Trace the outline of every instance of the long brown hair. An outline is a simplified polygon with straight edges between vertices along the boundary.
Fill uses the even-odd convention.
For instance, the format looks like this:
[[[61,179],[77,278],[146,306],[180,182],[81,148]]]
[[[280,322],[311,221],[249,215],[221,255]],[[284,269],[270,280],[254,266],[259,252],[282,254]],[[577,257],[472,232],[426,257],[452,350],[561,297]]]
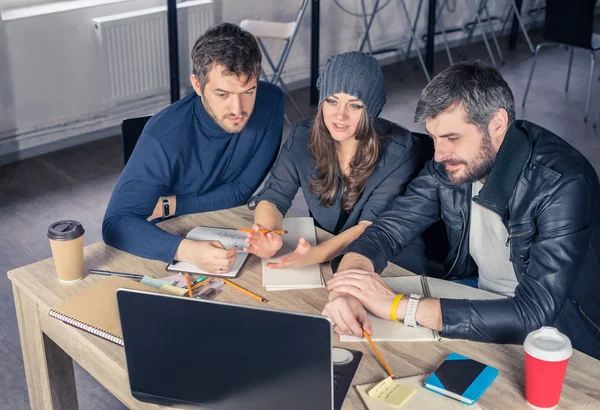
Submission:
[[[327,207],[331,207],[335,199],[338,188],[338,174],[342,178],[344,189],[341,202],[341,206],[345,211],[350,212],[362,194],[367,180],[377,165],[381,154],[381,144],[380,137],[375,130],[373,117],[364,109],[354,138],[359,141],[352,159],[349,164],[350,170],[349,176],[345,176],[340,168],[337,152],[338,142],[333,139],[323,119],[322,103],[319,108],[310,132],[309,145],[312,159],[316,164],[316,175],[312,176],[309,183],[309,188],[312,193],[318,196],[322,204]]]

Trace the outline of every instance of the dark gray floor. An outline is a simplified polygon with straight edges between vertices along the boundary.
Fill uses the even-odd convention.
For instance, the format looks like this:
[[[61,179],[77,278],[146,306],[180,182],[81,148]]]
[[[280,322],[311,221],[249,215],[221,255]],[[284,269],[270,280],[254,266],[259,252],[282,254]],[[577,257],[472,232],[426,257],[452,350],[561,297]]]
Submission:
[[[0,167],[0,324],[0,409],[28,409],[27,392],[10,283],[3,272],[51,256],[45,233],[49,223],[63,218],[76,219],[82,222],[86,230],[85,244],[90,244],[101,240],[101,220],[111,192],[122,168],[119,137],[115,137]],[[522,44],[516,53],[506,52],[507,62],[501,71],[513,89],[518,106],[517,116],[538,123],[563,137],[586,155],[600,173],[600,135],[582,120],[589,65],[589,52],[577,51],[574,59],[570,90],[565,94],[564,87],[568,54],[564,49],[556,48],[543,52],[539,59],[526,110],[521,110],[520,105],[532,59]],[[411,124],[414,108],[425,80],[421,72],[414,69],[414,63],[401,66],[397,64],[385,67],[388,102],[381,116],[415,129],[424,129]],[[81,409],[119,409],[124,407],[84,371],[77,367],[76,374]],[[308,89],[294,91],[295,99],[308,114]],[[478,45],[470,54],[470,58],[485,57],[482,47]],[[437,53],[438,71],[446,66],[445,54]],[[599,106],[592,105],[592,119]],[[599,85],[596,75],[593,85],[597,91]],[[291,119],[295,121],[293,109],[288,109]]]

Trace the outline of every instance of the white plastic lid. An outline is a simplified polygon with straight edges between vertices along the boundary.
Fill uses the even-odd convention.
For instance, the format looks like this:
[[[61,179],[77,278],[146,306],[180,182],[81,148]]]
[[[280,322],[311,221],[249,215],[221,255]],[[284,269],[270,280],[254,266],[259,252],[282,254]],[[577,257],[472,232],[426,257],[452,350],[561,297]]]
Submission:
[[[566,360],[571,356],[573,351],[570,339],[553,327],[545,326],[528,334],[524,343],[524,350],[530,355],[541,360],[555,362]]]
[[[332,359],[333,363],[337,365],[341,365],[349,363],[353,360],[353,354],[349,351],[345,349],[339,348],[332,348]]]

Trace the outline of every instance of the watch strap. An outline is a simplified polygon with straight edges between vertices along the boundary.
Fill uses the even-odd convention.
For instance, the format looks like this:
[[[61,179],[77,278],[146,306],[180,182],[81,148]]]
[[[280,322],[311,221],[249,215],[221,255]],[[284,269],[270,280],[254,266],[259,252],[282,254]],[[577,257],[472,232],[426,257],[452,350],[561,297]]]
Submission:
[[[419,302],[422,297],[421,295],[411,294],[408,300],[406,311],[404,319],[404,325],[410,327],[417,327],[418,325],[416,321],[416,314]]]
[[[170,215],[170,207],[168,199],[166,196],[161,196],[160,199],[162,200],[163,208],[163,218],[168,218]]]

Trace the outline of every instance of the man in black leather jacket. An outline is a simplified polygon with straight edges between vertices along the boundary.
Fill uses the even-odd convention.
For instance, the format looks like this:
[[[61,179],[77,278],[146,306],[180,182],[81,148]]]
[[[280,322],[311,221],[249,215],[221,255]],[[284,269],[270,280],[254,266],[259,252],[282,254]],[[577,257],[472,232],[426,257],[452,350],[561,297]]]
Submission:
[[[415,321],[420,325],[440,331],[444,337],[496,343],[522,343],[528,333],[543,326],[555,326],[570,338],[574,348],[600,359],[600,190],[598,176],[583,155],[550,131],[528,121],[516,121],[512,91],[497,70],[479,63],[459,63],[439,74],[423,91],[415,113],[415,121],[424,123],[435,144],[435,156],[411,183],[404,194],[331,263],[338,272],[327,285],[331,293],[323,314],[333,319],[337,333],[362,336],[362,330],[372,332],[365,308],[381,318],[404,320],[410,307],[405,323]],[[408,294],[398,301],[395,293],[378,277],[389,259],[439,218],[445,223],[450,244],[445,279],[450,280],[478,277],[480,288],[503,294],[508,298],[489,300],[457,300],[428,298],[409,301]]]

